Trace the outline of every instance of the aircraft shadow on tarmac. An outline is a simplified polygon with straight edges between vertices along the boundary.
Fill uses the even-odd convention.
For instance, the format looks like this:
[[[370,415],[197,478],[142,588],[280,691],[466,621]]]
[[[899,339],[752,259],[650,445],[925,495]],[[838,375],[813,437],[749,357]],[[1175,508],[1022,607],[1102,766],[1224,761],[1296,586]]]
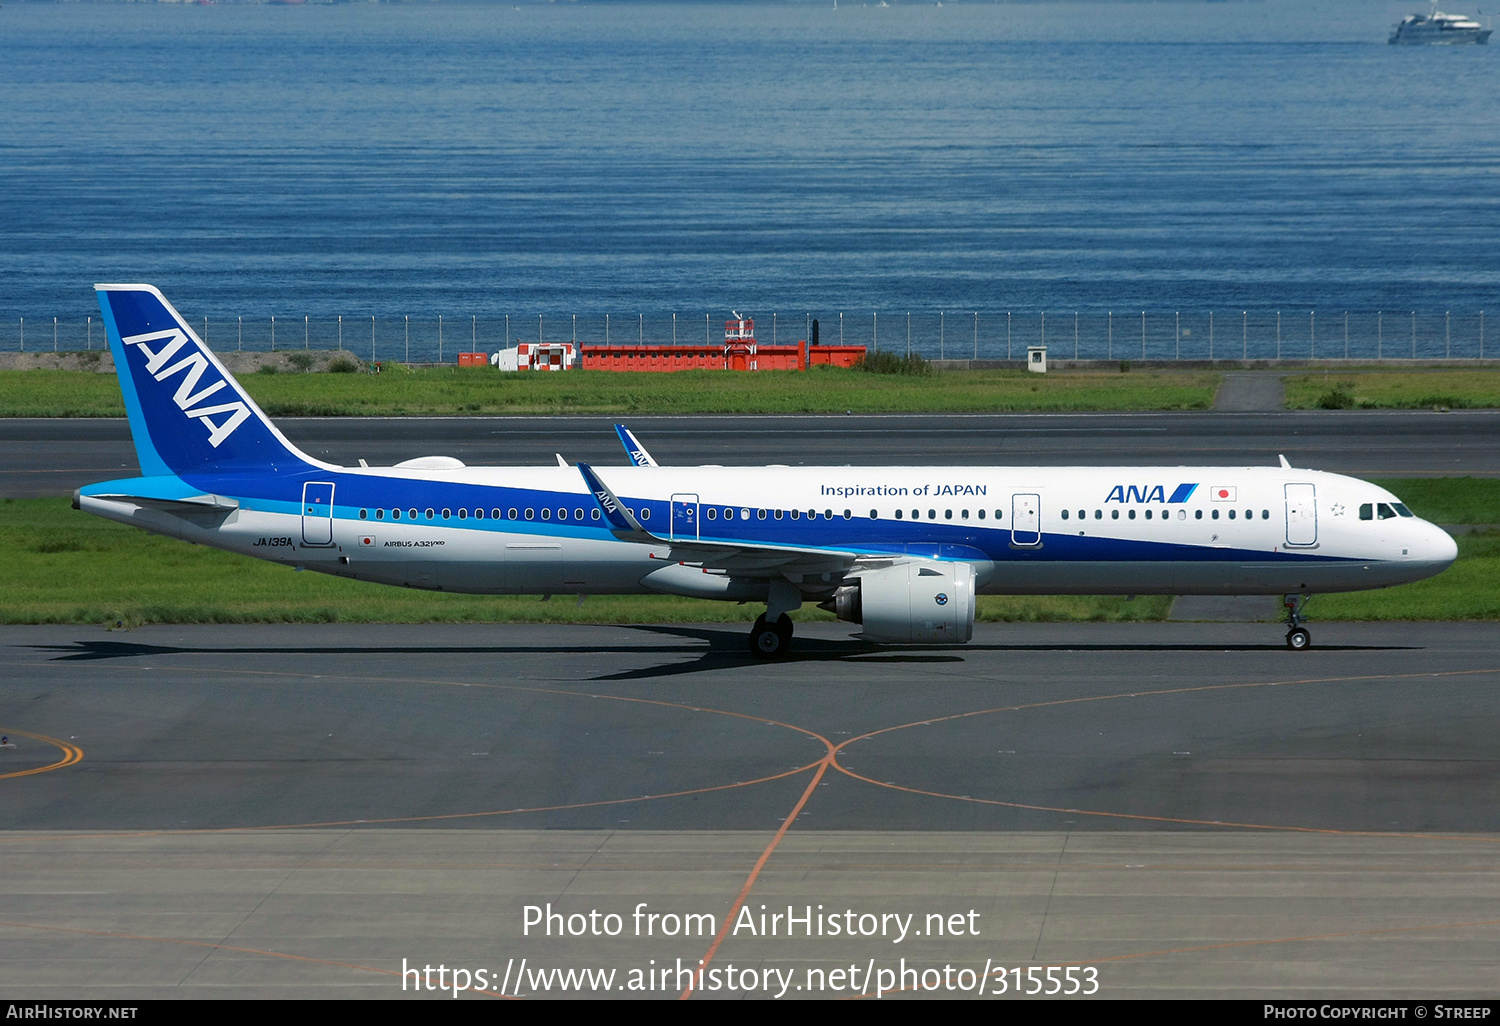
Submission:
[[[399,645],[373,646],[176,646],[108,640],[87,640],[58,645],[32,645],[33,650],[53,653],[53,661],[90,661],[183,655],[290,655],[300,653],[323,655],[470,655],[493,656],[517,653],[656,655],[669,657],[672,661],[588,678],[600,681],[616,681],[685,675],[713,670],[764,664],[748,653],[744,633],[737,628],[711,628],[680,625],[630,625],[630,629],[664,637],[664,643],[651,645],[633,643],[537,645],[475,645],[453,646]],[[1284,646],[1276,643],[1211,644],[1177,643],[1074,644],[1056,643],[983,645],[970,644],[958,649],[923,646],[878,646],[855,639],[799,638],[791,654],[781,664],[846,662],[933,664],[965,662],[967,652],[1236,652],[1285,651]],[[1381,651],[1415,650],[1422,646],[1398,645],[1320,645],[1318,652]],[[698,658],[684,661],[681,657],[697,653]]]

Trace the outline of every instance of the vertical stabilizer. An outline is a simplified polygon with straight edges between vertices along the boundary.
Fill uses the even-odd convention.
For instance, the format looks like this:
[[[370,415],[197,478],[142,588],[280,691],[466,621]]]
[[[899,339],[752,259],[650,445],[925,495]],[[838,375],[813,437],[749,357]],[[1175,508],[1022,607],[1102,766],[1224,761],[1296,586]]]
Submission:
[[[292,471],[325,466],[308,458],[287,441],[161,293],[153,286],[141,284],[111,285],[95,285],[141,467],[144,476],[176,475],[193,473],[279,470]]]

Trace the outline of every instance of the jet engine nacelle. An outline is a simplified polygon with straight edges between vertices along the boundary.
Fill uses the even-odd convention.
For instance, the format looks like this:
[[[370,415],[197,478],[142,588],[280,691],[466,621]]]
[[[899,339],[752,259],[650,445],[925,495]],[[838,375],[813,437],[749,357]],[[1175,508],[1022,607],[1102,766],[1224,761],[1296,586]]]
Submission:
[[[971,564],[913,560],[866,572],[838,589],[830,603],[824,604],[842,620],[862,624],[865,639],[881,643],[964,644],[972,638],[975,610],[975,569]]]

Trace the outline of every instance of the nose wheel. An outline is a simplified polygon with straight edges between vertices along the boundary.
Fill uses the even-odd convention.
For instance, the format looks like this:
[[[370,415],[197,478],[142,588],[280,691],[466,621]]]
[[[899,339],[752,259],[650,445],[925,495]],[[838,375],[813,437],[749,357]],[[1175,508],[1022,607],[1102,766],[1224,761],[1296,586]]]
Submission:
[[[790,651],[793,633],[793,625],[789,615],[783,614],[773,623],[768,621],[765,615],[758,617],[750,632],[749,641],[750,652],[758,659],[771,660],[784,658]]]
[[[1300,625],[1301,619],[1300,612],[1308,596],[1299,594],[1297,595],[1285,595],[1283,604],[1286,610],[1286,622],[1289,628],[1286,637],[1286,643],[1289,650],[1300,651],[1308,649],[1312,643],[1309,631]]]

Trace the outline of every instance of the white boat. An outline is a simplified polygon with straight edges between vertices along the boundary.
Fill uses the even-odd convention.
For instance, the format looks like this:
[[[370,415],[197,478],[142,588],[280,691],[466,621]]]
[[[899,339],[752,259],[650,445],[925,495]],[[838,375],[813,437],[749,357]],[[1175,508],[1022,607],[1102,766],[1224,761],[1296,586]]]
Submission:
[[[1489,28],[1481,27],[1477,21],[1466,16],[1446,14],[1437,10],[1434,1],[1432,14],[1411,14],[1396,25],[1388,40],[1389,44],[1426,45],[1463,44],[1485,44],[1493,31]]]

